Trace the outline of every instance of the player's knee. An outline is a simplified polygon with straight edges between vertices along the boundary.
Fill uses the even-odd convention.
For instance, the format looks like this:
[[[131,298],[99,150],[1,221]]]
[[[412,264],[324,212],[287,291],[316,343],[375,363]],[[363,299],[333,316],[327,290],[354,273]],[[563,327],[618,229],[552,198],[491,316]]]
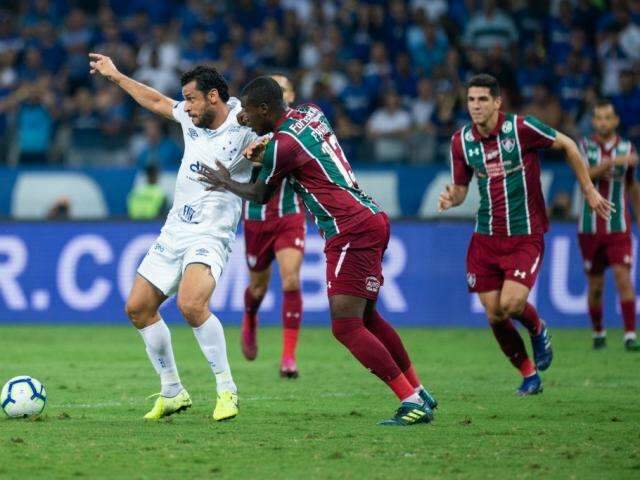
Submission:
[[[518,315],[522,313],[526,305],[526,298],[522,299],[517,297],[509,297],[500,300],[500,309],[504,314],[506,318],[516,315]]]
[[[287,272],[282,274],[282,287],[284,291],[294,291],[300,289],[300,280],[298,272]]]
[[[489,311],[485,312],[488,320],[490,324],[496,324],[504,321],[508,318],[501,310],[497,309]]]
[[[147,325],[150,319],[154,316],[155,312],[149,312],[147,308],[145,308],[144,302],[139,301],[135,299],[128,299],[125,305],[125,312],[128,317],[133,325],[138,329],[143,328]]]
[[[199,326],[208,316],[208,305],[187,296],[183,297],[179,297],[177,304],[178,308],[185,319],[191,326]]]
[[[249,290],[251,294],[254,299],[259,299],[259,300],[263,299],[267,292],[268,288],[268,284],[260,282],[261,283],[253,283],[249,286]]]

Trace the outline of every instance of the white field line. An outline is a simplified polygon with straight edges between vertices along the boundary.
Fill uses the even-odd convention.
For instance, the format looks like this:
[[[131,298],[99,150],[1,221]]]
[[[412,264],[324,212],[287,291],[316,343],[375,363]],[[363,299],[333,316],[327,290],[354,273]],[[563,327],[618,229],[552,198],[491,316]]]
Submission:
[[[49,407],[54,408],[80,408],[95,409],[113,407],[118,407],[139,405],[144,399],[139,400],[141,401],[128,400],[130,401],[118,401],[91,403],[72,403],[48,404]],[[243,396],[240,394],[240,402],[251,401],[278,401],[295,400],[300,397],[294,395],[284,396]],[[340,398],[355,397],[355,394],[349,393],[335,392],[337,393],[327,393],[314,396],[320,398]],[[207,402],[212,400],[210,396],[206,398],[196,398],[197,401]]]

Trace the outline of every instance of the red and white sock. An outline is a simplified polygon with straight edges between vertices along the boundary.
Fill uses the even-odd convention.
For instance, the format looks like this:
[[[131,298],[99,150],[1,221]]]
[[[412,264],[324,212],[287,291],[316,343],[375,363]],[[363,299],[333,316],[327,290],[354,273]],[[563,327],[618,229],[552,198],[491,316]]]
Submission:
[[[602,303],[598,304],[589,304],[588,306],[589,314],[591,321],[594,337],[604,337],[606,332],[605,332],[603,324],[603,310]]]
[[[514,367],[519,370],[523,377],[528,377],[536,374],[536,367],[526,353],[526,349],[522,338],[510,319],[500,322],[491,324],[492,331],[502,350]]]
[[[357,317],[332,319],[332,331],[337,340],[341,342],[363,366],[384,381],[400,400],[410,398],[415,394],[413,386],[406,378],[383,343],[364,326],[363,319]]]
[[[620,301],[621,311],[624,325],[625,339],[627,334],[635,334],[636,324],[636,304],[635,299],[630,299],[632,300]]]
[[[283,344],[282,359],[295,359],[296,351],[302,316],[302,297],[299,289],[294,291],[285,291],[283,294],[282,317],[283,331]]]
[[[542,328],[542,323],[534,306],[527,302],[523,311],[520,315],[514,316],[514,318],[520,322],[528,331],[531,336],[537,335],[541,332]]]

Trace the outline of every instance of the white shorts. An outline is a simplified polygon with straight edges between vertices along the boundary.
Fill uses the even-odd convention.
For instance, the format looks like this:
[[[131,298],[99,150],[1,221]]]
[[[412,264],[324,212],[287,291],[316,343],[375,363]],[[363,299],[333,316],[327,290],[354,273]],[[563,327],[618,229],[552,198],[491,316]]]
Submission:
[[[231,252],[232,238],[220,238],[208,235],[178,235],[163,231],[151,247],[136,271],[168,297],[177,293],[181,278],[187,266],[193,263],[200,263],[210,266],[213,278],[217,283]]]

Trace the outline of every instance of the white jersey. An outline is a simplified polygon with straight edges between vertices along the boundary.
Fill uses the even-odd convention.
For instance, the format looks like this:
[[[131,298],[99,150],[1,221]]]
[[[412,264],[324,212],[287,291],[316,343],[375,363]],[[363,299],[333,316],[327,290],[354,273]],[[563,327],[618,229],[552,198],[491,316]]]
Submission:
[[[234,239],[243,204],[241,198],[228,191],[207,191],[206,186],[198,181],[198,169],[202,164],[215,168],[216,159],[222,162],[229,171],[234,180],[245,183],[250,181],[252,165],[243,155],[243,150],[258,137],[250,128],[242,126],[238,123],[236,117],[241,108],[238,98],[231,97],[227,103],[230,109],[227,119],[217,130],[196,127],[184,109],[184,102],[175,103],[172,114],[175,120],[181,124],[184,141],[184,152],[176,182],[173,204],[161,233],[182,235],[187,234],[206,235]]]

